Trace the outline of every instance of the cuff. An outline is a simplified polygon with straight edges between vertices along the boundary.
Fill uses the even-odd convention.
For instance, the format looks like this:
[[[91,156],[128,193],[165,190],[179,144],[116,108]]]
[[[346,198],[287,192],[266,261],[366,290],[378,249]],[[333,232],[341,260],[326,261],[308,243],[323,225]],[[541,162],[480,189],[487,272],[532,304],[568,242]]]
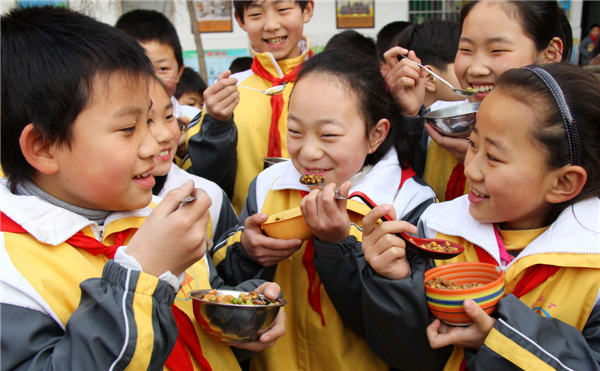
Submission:
[[[134,257],[127,254],[126,252],[127,246],[122,246],[117,249],[114,257],[114,261],[124,267],[133,270],[143,272],[142,266],[140,264]],[[178,293],[181,284],[185,278],[185,272],[181,273],[180,275],[176,276],[169,271],[164,272],[166,273],[161,274],[158,278],[163,281],[167,283]]]

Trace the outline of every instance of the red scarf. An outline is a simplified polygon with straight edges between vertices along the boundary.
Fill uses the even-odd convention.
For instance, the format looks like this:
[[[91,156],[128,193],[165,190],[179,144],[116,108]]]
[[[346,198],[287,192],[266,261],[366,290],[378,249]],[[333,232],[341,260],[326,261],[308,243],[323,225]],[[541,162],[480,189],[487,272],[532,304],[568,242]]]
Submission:
[[[463,195],[466,183],[466,177],[464,174],[464,164],[457,163],[453,170],[449,179],[447,183],[445,195],[445,201],[449,201],[459,197]]]
[[[277,94],[272,96],[270,101],[272,109],[271,123],[269,132],[268,157],[281,157],[281,140],[279,128],[279,122],[284,106],[284,102],[282,94]],[[277,86],[289,82],[296,81],[298,73],[302,65],[301,63],[293,69],[290,73],[281,78],[275,77],[265,70],[257,57],[255,56],[251,67],[252,71],[260,77],[272,83],[272,86]],[[312,50],[308,51],[309,58],[313,56]]]
[[[190,350],[200,365],[202,370],[208,371],[212,369],[202,354],[200,344],[194,327],[188,316],[175,305],[171,305],[173,313],[179,332],[175,346],[166,363],[169,367],[175,371],[180,371],[193,370],[193,366],[189,354],[186,350],[185,345]],[[75,247],[80,248],[90,253],[95,256],[102,254],[111,259],[113,258],[117,250],[127,239],[132,229],[116,232],[115,245],[109,246],[105,245],[93,238],[84,234],[83,231],[79,231],[65,242]],[[0,213],[0,232],[23,233],[28,233],[26,230],[3,213]]]

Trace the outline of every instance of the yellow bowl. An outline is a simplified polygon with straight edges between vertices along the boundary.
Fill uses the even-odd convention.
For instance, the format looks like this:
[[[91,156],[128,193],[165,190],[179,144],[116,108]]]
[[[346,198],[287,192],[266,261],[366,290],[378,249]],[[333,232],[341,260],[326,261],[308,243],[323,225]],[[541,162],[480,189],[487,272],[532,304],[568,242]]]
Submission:
[[[280,239],[296,239],[307,240],[313,237],[313,233],[307,225],[299,207],[298,207],[275,214],[270,215],[266,222],[262,224],[262,228],[269,237]]]

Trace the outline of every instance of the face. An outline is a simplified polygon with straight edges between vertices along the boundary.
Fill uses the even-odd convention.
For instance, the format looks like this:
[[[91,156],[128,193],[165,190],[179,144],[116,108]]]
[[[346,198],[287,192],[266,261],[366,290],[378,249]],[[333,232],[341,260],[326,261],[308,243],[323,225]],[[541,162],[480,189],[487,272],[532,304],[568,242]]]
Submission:
[[[472,217],[480,222],[493,223],[504,223],[504,229],[533,229],[542,227],[550,205],[543,197],[551,190],[556,177],[546,164],[546,155],[532,136],[533,124],[536,119],[536,112],[528,105],[500,91],[493,91],[483,102],[478,113],[478,120],[470,138],[472,142],[465,159],[465,174],[472,190],[468,196],[470,203],[469,211]]]
[[[590,31],[590,35],[591,35],[596,38],[600,35],[600,27],[593,27]]]
[[[312,18],[314,2],[310,1],[303,12],[299,5],[294,1],[281,1],[263,0],[261,1],[254,1],[249,7],[244,10],[244,17],[243,22],[236,17],[238,23],[242,29],[248,33],[248,36],[253,46],[262,52],[268,52],[272,54],[276,60],[288,59],[300,56],[301,54],[298,43],[302,36],[303,28],[303,24],[308,22]]]
[[[159,154],[154,159],[155,167],[151,174],[157,176],[166,175],[171,168],[181,134],[178,123],[173,114],[173,106],[164,88],[160,84],[155,81],[150,81],[150,97],[153,102],[148,123],[151,132],[158,143],[160,150]]]
[[[85,208],[103,210],[122,210],[137,209],[147,206],[151,200],[154,179],[150,173],[154,167],[153,158],[159,154],[159,148],[156,141],[148,129],[148,113],[151,104],[149,99],[147,77],[133,77],[114,72],[108,79],[101,77],[96,78],[88,106],[78,115],[74,123],[71,147],[65,144],[52,146],[58,170],[53,176],[49,193],[58,198],[71,204]]]
[[[198,92],[192,91],[190,92],[186,92],[182,94],[178,100],[179,104],[183,105],[187,105],[195,107],[202,109],[204,104],[204,100],[202,94],[201,96]]]
[[[175,91],[178,82],[183,72],[183,67],[179,68],[173,49],[169,45],[161,43],[157,41],[146,42],[141,44],[147,51],[148,56],[152,62],[155,69],[156,76],[160,79],[165,86],[169,97],[172,97]]]
[[[375,151],[378,145],[371,147],[366,137],[366,130],[365,123],[359,114],[355,97],[337,83],[329,79],[324,79],[319,76],[307,76],[295,85],[289,105],[287,144],[292,162],[297,171],[302,174],[317,174],[323,176],[326,183],[334,183],[339,185],[348,180],[362,168],[367,155]]]
[[[471,102],[481,102],[493,88],[500,75],[505,71],[511,68],[519,68],[534,63],[537,59],[538,53],[533,40],[527,37],[524,33],[521,24],[513,17],[509,17],[499,2],[480,2],[473,8],[465,19],[459,44],[459,49],[455,61],[455,73],[463,89],[470,87],[477,89],[481,92],[470,98]]]

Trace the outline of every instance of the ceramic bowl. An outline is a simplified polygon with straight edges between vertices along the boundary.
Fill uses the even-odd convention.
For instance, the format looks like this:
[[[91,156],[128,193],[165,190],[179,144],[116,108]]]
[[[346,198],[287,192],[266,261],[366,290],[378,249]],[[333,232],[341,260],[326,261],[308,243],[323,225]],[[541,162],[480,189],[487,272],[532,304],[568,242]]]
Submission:
[[[253,341],[257,339],[272,326],[277,315],[281,307],[287,303],[284,299],[278,298],[278,304],[268,305],[240,305],[219,303],[202,300],[201,298],[211,290],[199,290],[190,292],[189,295],[193,302],[193,311],[195,319],[203,330],[217,340],[232,343],[243,343]],[[217,290],[217,295],[231,295],[237,298],[242,291],[226,290]]]
[[[461,104],[432,111],[424,115],[427,121],[440,133],[445,136],[456,137],[467,137],[472,130],[475,124],[475,113],[479,110],[480,103],[469,103],[465,104]]]
[[[450,290],[433,288],[425,285],[427,303],[431,313],[447,324],[455,326],[468,326],[473,322],[463,309],[463,302],[468,298],[473,300],[488,314],[492,314],[495,310],[498,302],[504,295],[505,286],[504,281],[504,273],[501,268],[488,263],[472,262],[446,264],[429,270],[425,274],[425,281],[429,281],[435,277],[440,277],[461,284],[476,282],[485,284],[482,286],[470,289]]]

